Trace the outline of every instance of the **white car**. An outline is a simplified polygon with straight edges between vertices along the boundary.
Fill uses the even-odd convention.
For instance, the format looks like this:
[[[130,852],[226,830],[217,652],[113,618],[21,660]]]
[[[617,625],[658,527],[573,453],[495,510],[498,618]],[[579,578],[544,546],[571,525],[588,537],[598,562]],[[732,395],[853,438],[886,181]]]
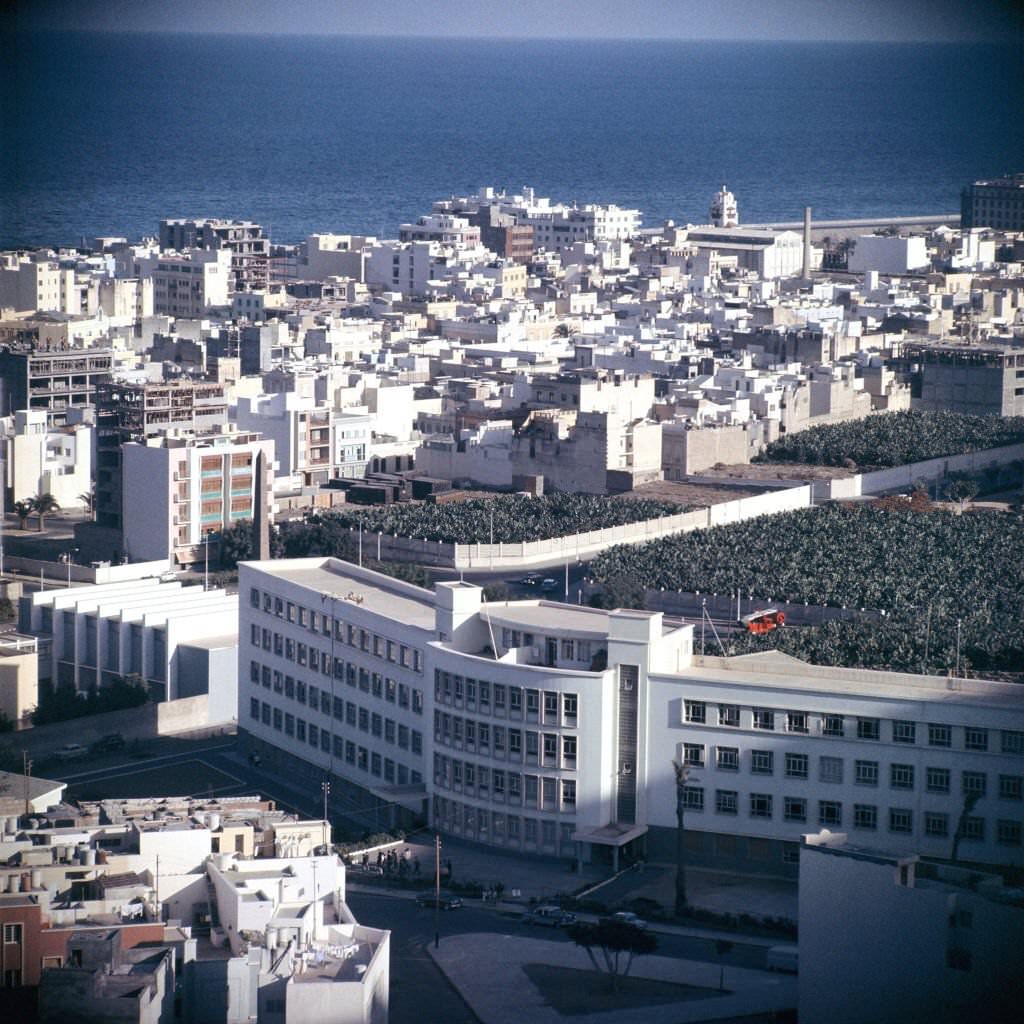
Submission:
[[[71,760],[81,758],[87,756],[88,752],[87,748],[80,744],[72,743],[64,746],[55,751],[53,755],[55,759],[62,760]]]

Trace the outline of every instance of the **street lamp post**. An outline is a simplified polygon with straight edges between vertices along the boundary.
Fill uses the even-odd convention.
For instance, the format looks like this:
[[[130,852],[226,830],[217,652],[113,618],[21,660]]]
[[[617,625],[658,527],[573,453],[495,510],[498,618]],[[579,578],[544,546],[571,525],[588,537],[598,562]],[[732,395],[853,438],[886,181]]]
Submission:
[[[323,799],[323,814],[325,822],[329,822],[328,813],[328,803],[330,792],[330,781],[325,780],[321,783],[321,787]]]

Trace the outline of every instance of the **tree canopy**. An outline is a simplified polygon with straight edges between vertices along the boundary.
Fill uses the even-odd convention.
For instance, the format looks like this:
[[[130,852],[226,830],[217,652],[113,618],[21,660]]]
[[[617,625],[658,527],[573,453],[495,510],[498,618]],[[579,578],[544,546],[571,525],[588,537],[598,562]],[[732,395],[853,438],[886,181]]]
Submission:
[[[627,922],[605,917],[596,923],[575,922],[566,929],[569,937],[576,945],[585,949],[595,970],[608,975],[612,990],[616,987],[618,977],[627,977],[636,957],[653,953],[659,948],[656,935]]]

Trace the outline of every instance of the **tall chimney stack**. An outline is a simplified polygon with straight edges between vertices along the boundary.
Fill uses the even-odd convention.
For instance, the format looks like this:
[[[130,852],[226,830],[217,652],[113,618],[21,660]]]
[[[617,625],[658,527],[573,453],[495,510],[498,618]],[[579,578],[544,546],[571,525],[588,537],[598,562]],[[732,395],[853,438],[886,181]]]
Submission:
[[[809,206],[805,206],[804,211],[803,240],[803,257],[802,276],[804,280],[810,280],[811,262],[811,218],[812,208]]]

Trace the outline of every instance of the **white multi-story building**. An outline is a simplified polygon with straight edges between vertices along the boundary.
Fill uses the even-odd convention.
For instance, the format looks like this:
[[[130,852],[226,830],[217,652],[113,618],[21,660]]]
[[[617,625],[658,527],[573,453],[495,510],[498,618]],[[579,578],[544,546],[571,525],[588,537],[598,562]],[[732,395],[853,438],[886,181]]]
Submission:
[[[799,1020],[835,1024],[930,1024],[941,1021],[983,1020],[989,1024],[1009,1024],[1020,1019],[1019,982],[1024,963],[1019,937],[1024,931],[1024,905],[1019,888],[1008,887],[998,875],[922,861],[917,855],[890,855],[874,847],[849,843],[847,834],[824,832],[805,836],[800,851],[799,970]]]
[[[674,761],[690,772],[684,795],[688,850],[694,861],[747,869],[795,871],[800,837],[812,825],[849,829],[888,851],[950,857],[958,829],[960,859],[984,864],[1024,864],[1024,692],[1010,684],[818,667],[776,654],[723,658],[693,656],[693,626],[669,626],[658,612],[597,610],[533,601],[482,604],[480,588],[464,583],[439,583],[433,593],[327,558],[244,564],[240,571],[239,727],[264,755],[314,779],[327,772],[384,803],[428,816],[432,826],[506,849],[617,862],[621,849],[651,857],[674,857],[677,825]]]
[[[158,315],[168,315],[183,318],[202,318],[213,307],[224,307],[228,305],[231,285],[231,252],[226,249],[193,249],[181,254],[168,253],[139,258],[137,262],[139,276],[153,281],[153,312]]]
[[[252,433],[226,432],[214,434],[160,435],[121,445],[121,475],[124,549],[132,560],[172,559],[177,565],[202,566],[217,558],[217,534],[243,521],[252,521],[261,505],[268,517],[272,516],[273,475],[275,464],[274,441]],[[263,479],[258,471],[262,455]]]
[[[44,409],[29,409],[16,412],[13,416],[0,421],[0,452],[4,465],[4,490],[15,502],[42,493],[51,493],[62,508],[80,507],[85,503],[83,497],[91,490],[93,473],[92,447],[94,427],[90,424],[81,422],[59,427],[47,427],[48,412]]]
[[[80,293],[76,286],[75,270],[64,268],[46,258],[41,254],[31,257],[15,254],[6,254],[0,261],[0,309],[9,308],[19,312],[58,312],[78,315],[81,311]]]

